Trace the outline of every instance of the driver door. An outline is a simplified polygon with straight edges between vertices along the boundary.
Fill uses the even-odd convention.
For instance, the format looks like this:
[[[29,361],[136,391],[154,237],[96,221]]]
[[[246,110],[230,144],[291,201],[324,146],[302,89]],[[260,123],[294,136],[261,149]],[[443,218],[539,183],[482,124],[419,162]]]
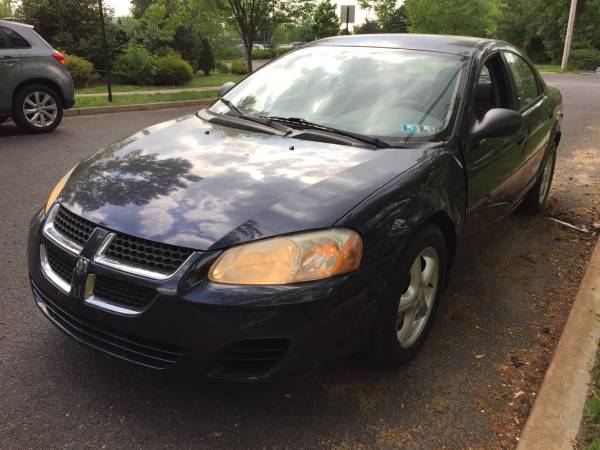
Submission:
[[[511,212],[513,203],[517,200],[522,188],[519,178],[519,173],[523,160],[523,151],[525,140],[525,131],[521,130],[516,134],[511,136],[485,139],[475,142],[468,141],[465,146],[464,155],[468,181],[467,216],[466,223],[469,231],[473,232],[480,228],[486,228],[505,215]],[[473,101],[471,105],[471,120],[472,124],[481,119],[492,108],[513,108],[514,100],[509,75],[503,59],[497,52],[486,60],[480,69]]]

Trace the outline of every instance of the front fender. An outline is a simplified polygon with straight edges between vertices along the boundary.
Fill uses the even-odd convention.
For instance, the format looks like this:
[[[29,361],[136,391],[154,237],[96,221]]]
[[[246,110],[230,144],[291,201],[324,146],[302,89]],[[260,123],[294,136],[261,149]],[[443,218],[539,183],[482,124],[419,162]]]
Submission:
[[[363,239],[365,251],[363,258],[366,263],[384,260],[390,261],[390,268],[412,235],[418,231],[427,220],[434,220],[437,224],[441,220],[446,223],[441,227],[447,237],[449,247],[455,246],[462,232],[466,205],[466,189],[463,167],[458,156],[458,150],[453,147],[447,147],[430,153],[415,166],[389,182],[355,207],[336,224],[358,230]],[[450,254],[454,254],[456,248],[449,248]]]

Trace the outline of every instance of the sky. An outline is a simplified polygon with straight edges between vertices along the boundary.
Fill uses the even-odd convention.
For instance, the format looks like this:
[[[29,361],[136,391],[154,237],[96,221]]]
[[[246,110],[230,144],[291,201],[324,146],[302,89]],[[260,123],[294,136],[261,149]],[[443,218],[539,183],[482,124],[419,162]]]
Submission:
[[[115,16],[124,16],[129,15],[130,11],[129,12],[130,6],[130,0],[104,0],[103,3],[107,6],[109,6],[113,8],[115,12]]]

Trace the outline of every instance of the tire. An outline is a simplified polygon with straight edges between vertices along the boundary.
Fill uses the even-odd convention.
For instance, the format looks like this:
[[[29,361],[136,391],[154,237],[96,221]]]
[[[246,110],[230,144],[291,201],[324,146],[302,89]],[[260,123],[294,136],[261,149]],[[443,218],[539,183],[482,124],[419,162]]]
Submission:
[[[523,214],[535,214],[539,212],[544,204],[548,196],[550,190],[554,172],[556,160],[556,155],[557,145],[553,138],[549,143],[545,157],[543,162],[543,166],[536,182],[528,192],[521,203],[517,208],[517,212]]]
[[[59,95],[53,90],[47,86],[34,84],[26,86],[16,93],[13,105],[13,112],[12,116],[15,123],[20,127],[32,133],[47,133],[55,129],[61,122],[63,115],[63,102]]]
[[[416,354],[423,343],[430,329],[445,283],[447,264],[447,249],[445,239],[440,229],[432,224],[426,224],[411,240],[402,251],[401,256],[391,274],[388,285],[384,292],[373,322],[370,339],[370,354],[374,363],[382,367],[397,368],[411,360]],[[429,279],[428,289],[422,289],[419,285],[429,269],[434,271]],[[405,310],[400,312],[401,301]]]

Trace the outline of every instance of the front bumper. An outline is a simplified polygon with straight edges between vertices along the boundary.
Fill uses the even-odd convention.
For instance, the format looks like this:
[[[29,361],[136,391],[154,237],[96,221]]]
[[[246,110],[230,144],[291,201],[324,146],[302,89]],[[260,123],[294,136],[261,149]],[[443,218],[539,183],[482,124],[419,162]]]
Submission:
[[[199,254],[186,263],[178,273],[164,281],[149,280],[90,262],[88,272],[154,289],[159,293],[145,312],[133,317],[119,315],[88,305],[75,296],[64,292],[48,279],[41,266],[40,245],[54,246],[42,233],[43,214],[37,214],[32,221],[28,246],[28,264],[34,298],[47,317],[63,331],[83,344],[122,359],[151,368],[192,371],[200,377],[235,380],[256,381],[288,376],[309,371],[323,362],[346,354],[360,347],[368,336],[376,302],[385,283],[377,276],[385,271],[377,264],[347,275],[323,281],[284,286],[232,286],[213,284],[204,276],[215,255]]]

